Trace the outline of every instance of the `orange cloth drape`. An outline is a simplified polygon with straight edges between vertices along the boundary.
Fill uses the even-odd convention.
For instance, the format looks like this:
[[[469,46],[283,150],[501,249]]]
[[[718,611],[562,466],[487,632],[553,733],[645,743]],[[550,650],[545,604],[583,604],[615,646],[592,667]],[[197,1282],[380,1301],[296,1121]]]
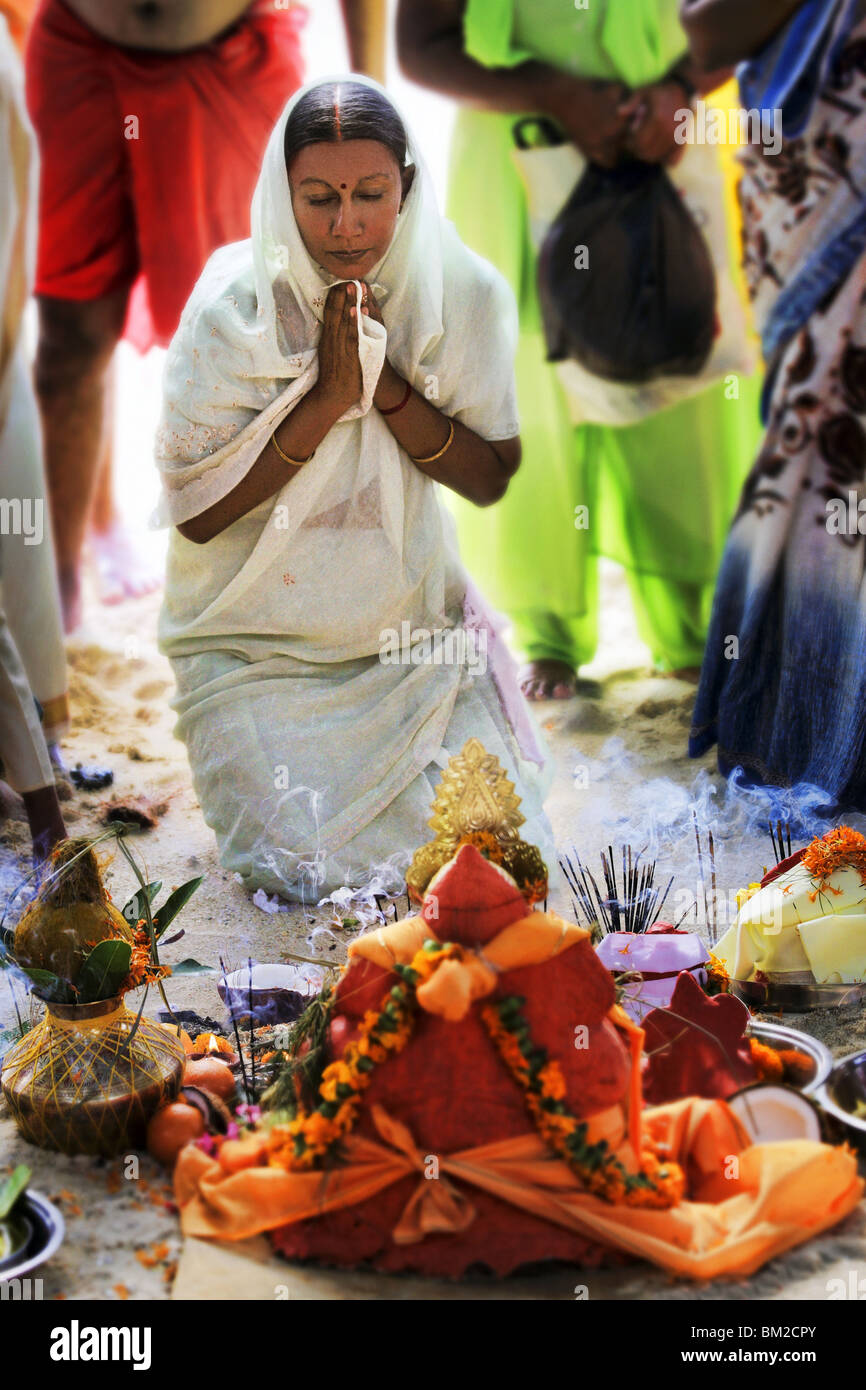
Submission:
[[[37,0],[0,0],[0,12],[7,20],[11,36],[19,52],[23,50],[26,34],[36,6]]]
[[[412,1243],[432,1232],[462,1231],[471,1226],[473,1212],[468,1189],[475,1187],[580,1236],[650,1262],[673,1273],[698,1279],[751,1274],[768,1260],[837,1223],[855,1207],[863,1191],[852,1152],[806,1140],[753,1146],[725,1102],[690,1099],[643,1112],[645,1133],[689,1174],[689,1199],[669,1211],[610,1205],[584,1192],[565,1163],[552,1156],[535,1133],[440,1157],[438,1178],[425,1175],[425,1156],[418,1151],[406,1127],[375,1106],[372,1111],[382,1143],[352,1135],[346,1141],[346,1162],[326,1173],[289,1173],[277,1167],[257,1166],[265,1159],[262,1135],[225,1147],[223,1163],[191,1145],[181,1153],[175,1173],[175,1190],[185,1234],[233,1241],[362,1202],[415,1171],[420,1181],[392,1234],[398,1244]]]

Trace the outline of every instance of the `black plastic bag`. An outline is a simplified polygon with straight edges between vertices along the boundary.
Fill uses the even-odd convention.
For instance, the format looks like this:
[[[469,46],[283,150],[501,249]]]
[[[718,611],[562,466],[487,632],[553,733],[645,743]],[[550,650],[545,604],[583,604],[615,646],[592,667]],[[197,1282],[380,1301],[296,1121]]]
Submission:
[[[707,242],[661,166],[631,161],[610,171],[590,164],[547,234],[539,255],[538,282],[549,361],[573,359],[595,376],[622,383],[643,384],[661,376],[698,375],[709,357],[716,332],[716,280]]]

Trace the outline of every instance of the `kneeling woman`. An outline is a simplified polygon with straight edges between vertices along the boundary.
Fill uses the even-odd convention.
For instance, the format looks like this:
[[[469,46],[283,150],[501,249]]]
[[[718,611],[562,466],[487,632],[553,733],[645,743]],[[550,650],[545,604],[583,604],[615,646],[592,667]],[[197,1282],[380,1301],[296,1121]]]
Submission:
[[[389,862],[392,888],[426,830],[440,768],[474,735],[502,762],[522,799],[526,838],[539,844],[552,869],[552,844],[540,803],[548,769],[502,651],[468,588],[437,482],[482,506],[500,499],[519,461],[513,374],[516,316],[510,292],[494,270],[464,247],[436,208],[429,177],[396,112],[377,85],[354,79],[305,88],[288,105],[270,139],[252,209],[252,238],[215,252],[188,303],[166,363],[164,412],[158,438],[163,518],[173,526],[160,640],[176,671],[178,734],[186,744],[203,813],[218,837],[222,861],[250,884],[308,901],[343,884],[363,886]]]

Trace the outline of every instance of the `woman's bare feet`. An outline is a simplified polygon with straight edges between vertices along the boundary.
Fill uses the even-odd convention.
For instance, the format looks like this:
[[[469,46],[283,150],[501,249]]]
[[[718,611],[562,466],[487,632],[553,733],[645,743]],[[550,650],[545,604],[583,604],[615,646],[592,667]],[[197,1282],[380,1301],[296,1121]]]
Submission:
[[[565,662],[554,659],[543,659],[531,662],[521,669],[519,676],[521,689],[528,700],[535,701],[549,699],[568,699],[576,693],[577,675],[575,669]]]
[[[129,597],[141,597],[161,587],[162,577],[158,567],[147,554],[140,540],[121,521],[114,521],[105,529],[92,529],[89,540],[96,567],[99,597],[102,603],[109,605],[118,603]]]

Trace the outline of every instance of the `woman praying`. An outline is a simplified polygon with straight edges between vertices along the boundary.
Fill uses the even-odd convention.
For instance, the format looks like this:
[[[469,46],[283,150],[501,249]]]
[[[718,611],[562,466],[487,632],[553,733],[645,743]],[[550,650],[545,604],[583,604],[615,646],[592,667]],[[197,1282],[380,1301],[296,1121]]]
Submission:
[[[397,890],[410,852],[424,839],[439,770],[473,735],[501,760],[522,799],[529,838],[552,860],[550,833],[541,808],[546,763],[503,650],[467,584],[437,482],[481,506],[501,498],[520,460],[513,375],[516,316],[511,294],[496,271],[464,247],[436,207],[429,176],[397,113],[376,83],[354,79],[315,83],[292,98],[270,138],[253,204],[251,240],[215,252],[187,305],[166,362],[164,411],[158,439],[163,519],[173,525],[160,637],[177,679],[176,711],[205,818],[217,834],[222,861],[252,885],[306,900],[323,891],[384,881]]]

